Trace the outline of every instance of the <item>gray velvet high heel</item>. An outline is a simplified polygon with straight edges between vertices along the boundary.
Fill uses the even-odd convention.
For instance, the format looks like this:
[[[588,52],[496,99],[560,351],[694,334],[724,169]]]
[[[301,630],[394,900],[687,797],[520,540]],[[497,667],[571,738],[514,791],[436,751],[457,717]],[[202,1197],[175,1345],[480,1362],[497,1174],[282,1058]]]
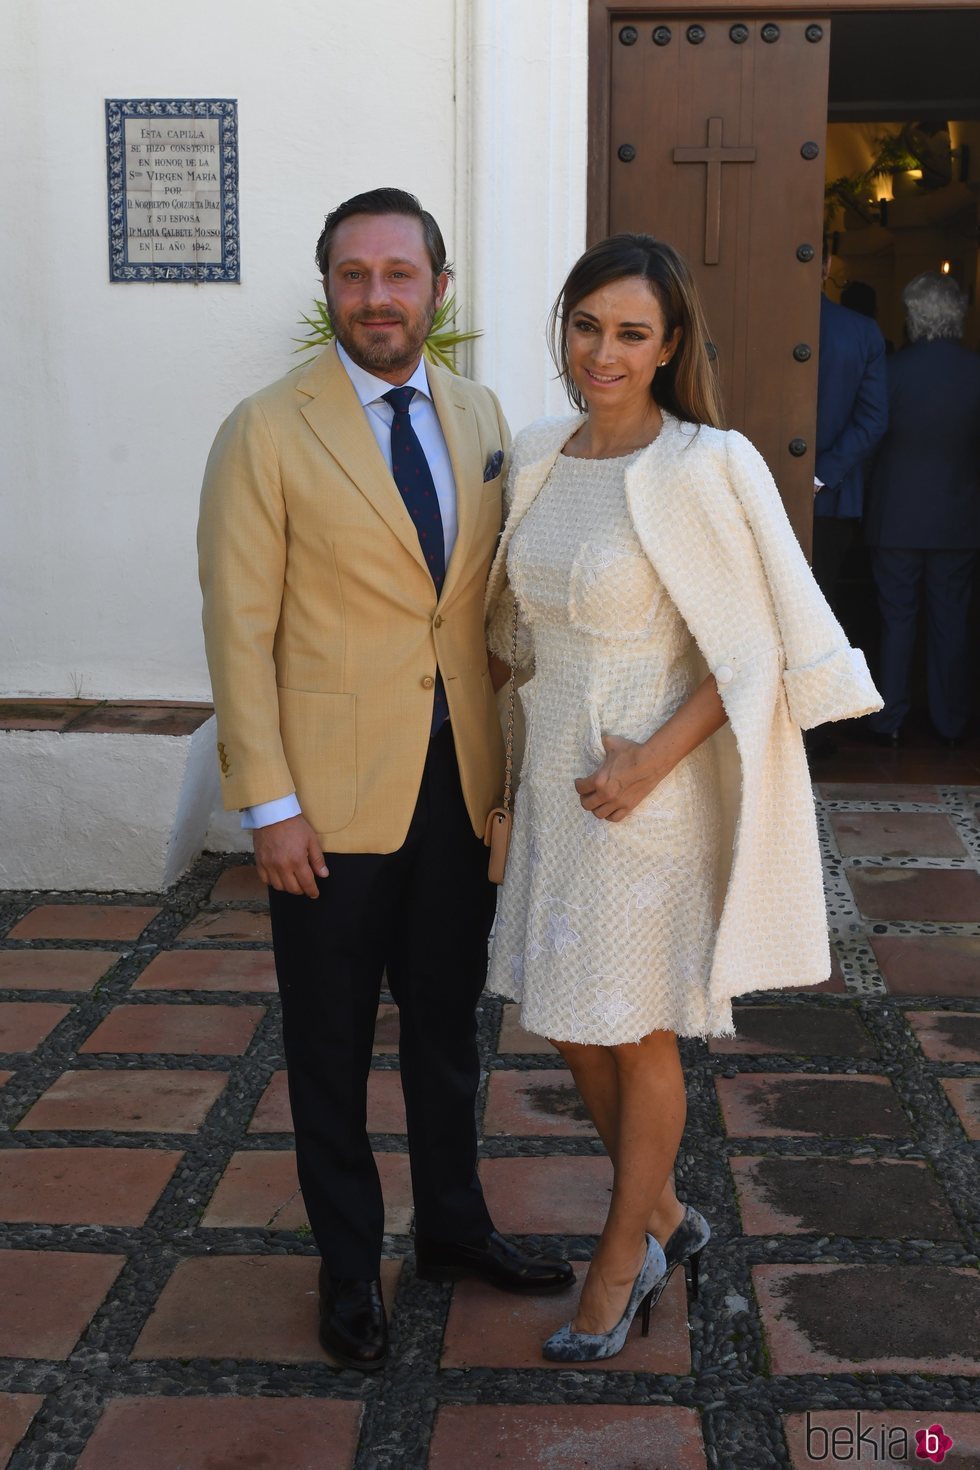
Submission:
[[[699,1262],[702,1249],[711,1237],[710,1228],[702,1215],[690,1205],[686,1205],[684,1218],[669,1238],[664,1248],[666,1270],[661,1280],[657,1281],[651,1293],[650,1307],[655,1306],[663,1292],[673,1271],[687,1260],[690,1264],[692,1296],[696,1299],[698,1295]]]
[[[544,1343],[542,1351],[545,1358],[552,1361],[567,1362],[593,1361],[612,1357],[622,1350],[635,1314],[641,1309],[641,1334],[648,1336],[652,1295],[666,1270],[665,1255],[658,1242],[647,1234],[647,1250],[642,1267],[634,1282],[624,1313],[617,1324],[606,1334],[590,1334],[573,1330],[570,1322],[565,1324]]]

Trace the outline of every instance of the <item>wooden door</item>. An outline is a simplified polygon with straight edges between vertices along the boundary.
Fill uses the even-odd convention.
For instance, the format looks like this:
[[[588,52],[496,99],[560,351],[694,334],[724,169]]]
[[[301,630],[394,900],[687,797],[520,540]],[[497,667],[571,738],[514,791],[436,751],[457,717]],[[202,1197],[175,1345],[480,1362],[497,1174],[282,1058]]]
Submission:
[[[746,433],[767,458],[803,546],[810,547],[830,22],[825,14],[784,14],[773,16],[645,11],[619,6],[599,12],[607,31],[600,49],[609,62],[605,77],[593,75],[593,121],[605,83],[607,123],[592,132],[605,157],[593,160],[590,238],[623,230],[647,232],[674,244],[691,264],[701,291],[719,367],[728,425]]]

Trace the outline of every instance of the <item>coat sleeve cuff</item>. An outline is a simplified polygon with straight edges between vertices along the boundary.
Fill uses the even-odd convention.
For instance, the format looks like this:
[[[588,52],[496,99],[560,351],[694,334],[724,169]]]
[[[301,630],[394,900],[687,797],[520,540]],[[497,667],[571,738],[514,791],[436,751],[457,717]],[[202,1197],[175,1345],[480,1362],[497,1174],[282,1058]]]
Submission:
[[[844,647],[814,664],[784,671],[783,680],[792,719],[804,730],[824,723],[867,715],[883,707],[883,702],[871,678],[863,652],[858,648]]]

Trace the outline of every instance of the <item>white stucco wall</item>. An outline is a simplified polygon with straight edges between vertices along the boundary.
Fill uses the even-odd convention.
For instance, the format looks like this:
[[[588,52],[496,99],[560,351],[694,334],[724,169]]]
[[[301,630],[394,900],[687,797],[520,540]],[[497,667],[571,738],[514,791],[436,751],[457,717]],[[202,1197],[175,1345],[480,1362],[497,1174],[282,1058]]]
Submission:
[[[11,225],[0,248],[0,287],[3,534],[0,538],[0,693],[207,700],[209,689],[200,634],[193,537],[201,471],[214,430],[236,400],[289,368],[297,319],[319,287],[311,255],[324,211],[345,196],[378,183],[398,183],[418,193],[440,220],[456,258],[467,318],[487,331],[469,366],[500,391],[515,427],[550,404],[541,328],[555,286],[585,237],[585,0],[292,0],[271,10],[265,0],[203,0],[186,17],[141,0],[8,0],[0,15],[0,182]],[[236,284],[109,284],[107,262],[104,103],[105,97],[236,97],[240,132],[242,283]]]

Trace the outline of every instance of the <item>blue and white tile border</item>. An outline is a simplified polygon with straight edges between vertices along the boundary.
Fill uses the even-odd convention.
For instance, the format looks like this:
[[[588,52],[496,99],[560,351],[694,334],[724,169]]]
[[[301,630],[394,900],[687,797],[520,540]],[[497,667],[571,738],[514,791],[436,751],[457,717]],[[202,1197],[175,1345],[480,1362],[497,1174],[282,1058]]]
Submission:
[[[229,99],[106,99],[106,116],[110,281],[114,282],[240,282],[240,269],[237,101]],[[129,118],[167,119],[184,118],[219,119],[221,263],[130,264],[127,253],[126,195],[124,159],[124,121]]]

